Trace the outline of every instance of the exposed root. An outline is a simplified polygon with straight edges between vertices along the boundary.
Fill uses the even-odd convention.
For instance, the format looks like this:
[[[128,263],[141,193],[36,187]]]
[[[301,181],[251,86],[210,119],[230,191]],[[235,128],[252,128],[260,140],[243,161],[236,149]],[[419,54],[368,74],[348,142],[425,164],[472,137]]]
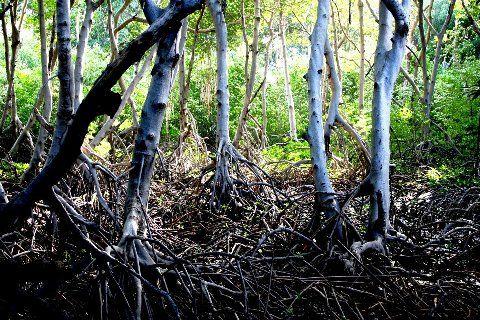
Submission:
[[[147,235],[117,232],[109,216],[98,213],[105,210],[99,205],[91,206],[91,194],[77,178],[60,185],[66,191],[56,193],[56,204],[51,200],[36,207],[29,223],[23,229],[9,230],[0,236],[2,260],[22,264],[40,261],[61,261],[62,269],[72,268],[73,276],[68,279],[58,279],[54,294],[40,297],[48,305],[67,314],[76,314],[79,318],[130,319],[140,316],[144,319],[171,318],[194,319],[279,319],[290,318],[307,319],[315,315],[325,318],[369,319],[385,317],[405,319],[436,317],[447,318],[478,318],[478,265],[476,257],[480,235],[478,224],[478,188],[451,190],[415,189],[404,181],[393,183],[404,188],[399,190],[394,187],[395,199],[392,209],[403,221],[393,220],[416,245],[411,245],[393,230],[388,231],[383,242],[378,238],[371,242],[357,241],[352,247],[336,242],[328,251],[312,236],[303,232],[310,218],[314,201],[313,187],[296,185],[298,178],[280,185],[292,200],[276,211],[261,207],[234,220],[217,213],[203,220],[200,213],[209,210],[195,201],[196,186],[183,183],[185,178],[174,176],[169,183],[152,183]],[[348,216],[354,226],[363,226],[362,198],[353,198],[350,202]],[[107,173],[97,175],[104,195],[114,213],[123,203],[110,203],[118,191],[107,187],[109,179]],[[34,280],[18,282],[17,291],[30,291],[49,283],[48,279]],[[348,198],[348,182],[342,181],[337,188]],[[35,310],[17,305],[27,319]],[[387,247],[390,252],[387,263],[378,263]],[[55,215],[59,216],[56,234],[51,229]],[[416,199],[409,207],[412,211],[402,209],[408,199]],[[331,221],[323,219],[318,223],[326,227]],[[124,168],[114,172],[120,180]],[[9,282],[16,274],[5,273]],[[8,182],[3,184],[8,192],[12,185]],[[232,179],[235,188],[244,189]],[[275,198],[264,198],[267,203]],[[6,304],[0,300],[0,307]]]
[[[209,201],[210,208],[216,211],[220,210],[224,206],[239,209],[248,205],[247,199],[253,200],[262,203],[269,199],[263,198],[265,197],[278,200],[279,198],[288,199],[287,195],[275,187],[273,178],[254,163],[242,156],[229,140],[220,140],[217,151],[214,176],[212,177],[210,203]],[[246,169],[244,173],[243,167]]]

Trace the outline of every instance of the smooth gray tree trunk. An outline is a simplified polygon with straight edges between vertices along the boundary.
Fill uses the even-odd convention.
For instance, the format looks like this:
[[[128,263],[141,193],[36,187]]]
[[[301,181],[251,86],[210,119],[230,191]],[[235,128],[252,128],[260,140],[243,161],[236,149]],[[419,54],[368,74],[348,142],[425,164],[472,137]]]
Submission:
[[[220,208],[222,204],[229,202],[234,191],[234,182],[230,173],[230,166],[237,161],[244,159],[235,148],[230,140],[229,123],[229,115],[230,109],[228,79],[228,59],[227,61],[228,50],[227,29],[224,14],[222,10],[222,5],[219,0],[208,0],[208,7],[214,22],[216,38],[217,85],[216,97],[217,103],[217,122],[216,143],[217,149],[216,154],[215,173],[213,185],[212,196],[210,202],[211,208]]]
[[[365,70],[365,45],[364,22],[364,13],[363,9],[364,7],[363,0],[358,0],[359,24],[359,35],[360,41],[359,48],[360,52],[359,75],[359,98],[358,96],[359,111],[362,111],[364,106],[364,102]]]
[[[59,151],[62,140],[67,130],[73,114],[74,84],[73,72],[71,60],[70,9],[70,0],[57,0],[56,14],[57,18],[57,34],[58,64],[59,93],[56,124],[51,146],[47,160],[48,164]]]
[[[327,39],[325,46],[325,52],[326,64],[329,72],[327,78],[329,79],[331,91],[331,98],[324,130],[324,136],[326,152],[329,153],[329,149],[332,132],[335,124],[339,124],[355,141],[360,151],[369,163],[371,160],[371,156],[366,144],[360,135],[341,115],[339,111],[339,105],[341,104],[342,94],[342,85],[335,67],[334,53],[331,47],[329,40]]]
[[[328,25],[330,6],[329,0],[319,0],[318,3],[316,22],[311,37],[311,48],[309,66],[307,77],[308,81],[309,117],[308,135],[315,187],[316,194],[315,201],[317,211],[324,213],[327,219],[336,219],[340,210],[332,184],[329,178],[327,164],[327,159],[324,140],[324,134],[322,116],[322,73],[323,75],[325,45],[328,39]],[[338,237],[342,238],[341,224],[339,220],[335,222],[335,232]]]
[[[387,232],[392,229],[389,218],[390,208],[390,181],[389,177],[390,169],[390,109],[394,86],[399,73],[405,50],[406,41],[408,34],[408,15],[410,8],[409,0],[403,0],[402,5],[395,0],[385,0],[380,3],[379,18],[379,33],[375,61],[374,88],[372,116],[372,164],[369,178],[371,184],[370,215],[368,229],[368,238],[374,241],[384,237]],[[390,12],[394,13],[396,22],[394,35],[392,39],[392,16]]]
[[[290,133],[289,131],[290,138],[296,141],[297,139],[297,133],[296,122],[295,109],[290,79],[288,59],[288,55],[286,43],[285,28],[285,24],[283,12],[281,9],[280,14],[279,32],[281,41],[281,48],[283,60],[284,69],[285,85],[285,93],[288,107],[289,117],[289,121]]]
[[[125,209],[125,214],[126,218],[124,226],[123,237],[141,235],[146,236],[146,223],[145,219],[148,208],[148,199],[150,188],[150,184],[154,168],[154,162],[160,137],[161,129],[164,118],[172,83],[171,79],[176,61],[176,52],[174,43],[178,29],[172,31],[164,42],[158,44],[157,55],[153,72],[154,72],[142,111],[131,164]]]
[[[85,50],[87,46],[88,39],[90,30],[92,25],[93,17],[94,13],[99,6],[103,3],[103,0],[99,0],[97,3],[92,0],[85,0],[85,12],[84,17],[80,31],[78,35],[78,41],[76,51],[76,57],[74,69],[74,110],[77,110],[83,96],[83,78],[84,56]]]
[[[164,41],[158,43],[156,60],[152,72],[152,78],[142,112],[132,158],[125,204],[125,219],[121,244],[128,240],[128,237],[147,236],[147,213],[151,179],[154,171],[154,164],[166,109],[173,82],[172,79],[178,58],[175,43],[180,26],[180,21],[173,25]],[[151,0],[141,1],[146,18],[152,24],[160,14],[161,10]],[[144,251],[143,245],[136,241],[137,250]]]
[[[238,120],[238,125],[233,141],[234,146],[238,148],[239,143],[243,136],[244,132],[246,128],[247,118],[249,112],[249,108],[252,101],[253,90],[256,78],[259,36],[259,29],[261,17],[260,16],[260,0],[254,0],[254,20],[253,37],[252,41],[251,46],[247,46],[251,49],[251,61],[250,70],[248,74],[247,82],[246,87],[246,92],[244,98],[243,107]]]

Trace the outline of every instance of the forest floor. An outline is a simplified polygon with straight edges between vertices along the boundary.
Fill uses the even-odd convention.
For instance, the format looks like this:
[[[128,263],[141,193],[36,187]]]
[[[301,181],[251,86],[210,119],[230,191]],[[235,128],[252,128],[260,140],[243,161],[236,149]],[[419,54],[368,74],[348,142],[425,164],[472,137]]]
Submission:
[[[155,245],[162,256],[174,260],[158,285],[169,292],[178,307],[182,319],[261,319],[476,319],[480,318],[480,187],[432,186],[423,175],[392,175],[392,220],[395,228],[408,236],[408,241],[388,243],[389,255],[367,252],[361,259],[338,243],[329,252],[306,232],[313,213],[313,188],[308,169],[298,169],[286,174],[276,173],[276,185],[287,197],[280,196],[258,190],[262,196],[248,200],[246,205],[225,208],[225,212],[210,212],[208,191],[196,175],[177,175],[167,178],[157,176],[151,190],[149,209],[149,238],[156,239]],[[27,263],[52,262],[73,272],[65,281],[59,281],[54,291],[39,297],[40,301],[59,317],[82,319],[98,318],[105,305],[123,304],[124,290],[116,290],[129,281],[121,276],[110,278],[104,263],[93,258],[58,220],[47,212],[44,205],[38,205],[36,218],[20,231],[1,236],[2,260]],[[97,223],[102,232],[91,232],[91,240],[104,248],[118,241],[118,235],[97,203],[94,190],[82,180],[80,170],[73,170],[68,178],[69,194],[86,218]],[[39,286],[39,282],[28,282],[17,287],[16,300],[1,300],[21,319],[33,319],[35,304],[19,303],[19,297]],[[368,212],[368,198],[359,198],[352,201],[345,213],[361,234]],[[106,179],[102,185],[107,199],[118,214],[123,208],[116,200],[115,183]],[[334,181],[342,203],[358,182],[346,179]],[[109,318],[120,319],[127,318],[125,308],[109,310]],[[13,183],[4,183],[10,195],[18,188]],[[147,311],[159,308],[151,296]],[[110,299],[100,293],[109,292]]]

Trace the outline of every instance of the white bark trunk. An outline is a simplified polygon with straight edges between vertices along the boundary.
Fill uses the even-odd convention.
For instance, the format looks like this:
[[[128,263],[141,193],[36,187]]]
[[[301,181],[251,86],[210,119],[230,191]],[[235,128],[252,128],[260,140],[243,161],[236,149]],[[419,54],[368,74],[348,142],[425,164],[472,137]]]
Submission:
[[[74,96],[73,92],[74,84],[73,73],[71,61],[70,24],[70,0],[57,0],[56,14],[57,18],[57,37],[58,59],[58,76],[60,84],[56,125],[48,157],[47,162],[51,161],[59,151],[62,140],[73,114],[73,100]]]
[[[218,110],[217,117],[217,125],[216,142],[218,147],[220,147],[222,143],[230,143],[229,128],[229,114],[230,110],[228,80],[228,68],[227,55],[228,51],[227,32],[226,24],[221,4],[219,0],[208,0],[208,4],[211,15],[215,25],[217,56],[217,90],[216,94]]]
[[[328,67],[329,73],[328,78],[330,82],[331,92],[331,99],[327,118],[324,129],[325,145],[327,153],[329,153],[329,147],[332,130],[333,130],[335,123],[337,123],[342,126],[347,133],[355,140],[360,151],[369,163],[371,160],[371,155],[364,141],[358,132],[340,115],[339,106],[341,104],[342,94],[342,85],[335,67],[335,63],[334,54],[328,39],[325,45],[325,50],[326,66]]]
[[[389,179],[390,167],[390,109],[394,87],[404,55],[406,42],[408,34],[408,15],[410,7],[409,0],[404,0],[401,6],[396,0],[385,0],[380,3],[379,18],[379,33],[375,61],[374,87],[372,117],[372,164],[369,178],[371,183],[370,212],[368,231],[368,239],[373,240],[384,237],[387,231],[391,229],[389,217],[390,207],[390,183]],[[395,32],[392,39],[392,15],[390,11],[395,15],[396,25]]]
[[[143,108],[141,117],[139,130],[136,137],[134,153],[132,160],[125,206],[125,212],[126,218],[123,233],[123,239],[129,236],[146,236],[147,231],[145,218],[148,208],[148,199],[150,188],[150,184],[153,173],[155,156],[160,139],[161,129],[171,88],[173,72],[174,66],[176,62],[175,58],[176,52],[174,43],[178,29],[172,31],[165,41],[158,44],[157,55],[154,68],[154,72]]]
[[[359,22],[359,31],[360,43],[359,47],[360,53],[359,79],[359,98],[358,96],[359,109],[360,113],[363,109],[364,103],[364,96],[365,74],[365,44],[364,29],[364,25],[363,6],[364,8],[363,0],[358,0]]]
[[[324,134],[322,120],[322,88],[321,81],[323,72],[325,45],[328,39],[328,25],[330,5],[329,0],[319,0],[318,3],[316,22],[311,37],[311,49],[308,73],[307,72],[309,99],[309,116],[308,137],[315,185],[317,210],[324,213],[327,219],[334,218],[339,212],[339,206],[336,199],[334,190],[328,175],[327,159],[324,141]],[[335,227],[337,236],[342,237],[341,224],[336,222]]]
[[[288,54],[286,45],[285,30],[285,23],[283,13],[284,12],[280,11],[280,20],[279,27],[281,43],[281,48],[283,60],[284,67],[285,85],[285,91],[287,102],[289,114],[289,121],[290,131],[289,133],[291,138],[296,141],[297,139],[296,119],[295,114],[295,109],[290,80],[288,60]]]
[[[209,9],[215,26],[216,40],[217,81],[217,89],[216,93],[217,105],[217,122],[216,143],[217,147],[215,169],[215,173],[212,194],[210,202],[211,208],[220,209],[221,205],[230,202],[232,193],[234,190],[234,182],[230,175],[230,167],[233,163],[243,159],[231,142],[229,132],[229,115],[230,109],[229,98],[228,75],[228,67],[227,56],[228,52],[227,29],[224,15],[222,11],[222,6],[219,0],[208,0]]]
[[[151,53],[147,56],[142,66],[139,71],[135,74],[134,78],[128,87],[123,94],[121,103],[114,116],[110,118],[104,123],[99,131],[95,136],[90,143],[89,143],[91,147],[97,147],[100,143],[110,131],[113,125],[123,111],[133,92],[136,86],[141,80],[146,72],[150,67],[150,65],[156,50],[152,49]]]
[[[247,117],[249,112],[249,108],[252,100],[253,88],[255,83],[257,67],[258,46],[259,38],[259,29],[261,17],[260,16],[260,0],[254,0],[254,22],[253,37],[251,47],[251,63],[250,68],[249,75],[247,79],[246,89],[246,93],[244,98],[243,107],[239,117],[237,130],[233,142],[234,146],[238,147],[239,143],[243,136],[244,131],[246,127]]]
[[[78,35],[78,42],[76,52],[76,58],[74,70],[74,110],[77,110],[83,96],[83,78],[84,56],[85,51],[92,23],[94,11],[98,8],[99,3],[94,3],[93,0],[86,0],[85,4],[86,4],[84,19]]]

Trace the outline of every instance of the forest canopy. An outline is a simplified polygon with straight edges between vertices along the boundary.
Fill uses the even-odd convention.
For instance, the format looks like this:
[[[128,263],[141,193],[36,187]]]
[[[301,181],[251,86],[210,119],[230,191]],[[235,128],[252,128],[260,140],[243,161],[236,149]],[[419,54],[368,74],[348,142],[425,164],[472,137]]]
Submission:
[[[234,319],[373,319],[480,318],[480,251],[480,2],[476,0],[105,0],[1,0],[0,5],[0,45],[0,240],[0,318],[25,319]]]

